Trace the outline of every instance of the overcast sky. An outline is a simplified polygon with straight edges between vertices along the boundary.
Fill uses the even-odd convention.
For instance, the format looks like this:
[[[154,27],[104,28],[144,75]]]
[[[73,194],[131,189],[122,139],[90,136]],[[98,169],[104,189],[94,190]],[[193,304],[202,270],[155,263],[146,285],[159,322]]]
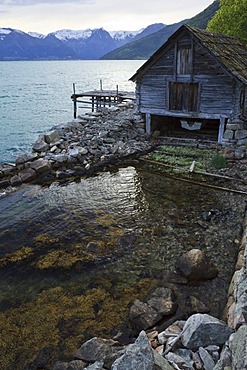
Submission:
[[[25,32],[31,31],[46,34],[55,31],[63,29],[83,30],[89,28],[100,28],[102,27],[108,31],[117,30],[127,30],[134,31],[145,27],[153,23],[158,23],[171,24],[191,17],[203,10],[213,2],[213,0],[107,0],[0,0],[0,28],[9,27],[21,30]]]

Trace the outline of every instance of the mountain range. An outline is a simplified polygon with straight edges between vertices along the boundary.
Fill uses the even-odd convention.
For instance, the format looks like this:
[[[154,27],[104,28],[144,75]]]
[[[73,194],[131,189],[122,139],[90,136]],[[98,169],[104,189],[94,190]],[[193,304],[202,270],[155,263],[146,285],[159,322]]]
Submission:
[[[166,25],[162,23],[156,23],[138,31],[115,31],[108,32],[102,28],[96,29],[89,29],[76,31],[70,30],[61,30],[45,35],[39,34],[34,32],[26,33],[22,31],[10,28],[0,28],[0,61],[23,60],[70,60],[81,59],[86,60],[109,59],[147,59],[157,48],[163,44],[166,40],[181,24],[186,23],[202,28],[205,28],[208,22],[219,8],[219,0],[217,0],[206,9],[195,17],[189,20],[185,20],[172,25]]]

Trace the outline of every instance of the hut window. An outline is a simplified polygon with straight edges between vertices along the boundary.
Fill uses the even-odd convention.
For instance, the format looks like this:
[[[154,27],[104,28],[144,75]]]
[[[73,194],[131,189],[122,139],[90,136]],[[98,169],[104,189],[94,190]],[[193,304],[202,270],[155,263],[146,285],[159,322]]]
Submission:
[[[180,75],[190,74],[191,73],[192,57],[191,48],[187,47],[188,48],[184,48],[178,49],[177,56],[177,74]]]
[[[197,83],[184,83],[170,82],[169,87],[169,110],[173,110],[184,111],[194,112],[198,110],[198,94],[199,84]]]

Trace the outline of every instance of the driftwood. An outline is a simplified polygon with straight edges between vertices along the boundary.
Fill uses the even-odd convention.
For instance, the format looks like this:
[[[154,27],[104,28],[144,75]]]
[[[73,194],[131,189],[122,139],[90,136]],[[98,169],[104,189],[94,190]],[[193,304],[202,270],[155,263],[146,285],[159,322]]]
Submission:
[[[180,170],[184,170],[186,172],[188,171],[199,175],[203,175],[211,177],[213,177],[225,180],[229,180],[242,183],[247,184],[247,180],[243,179],[238,179],[233,177],[217,174],[201,171],[194,170],[195,166],[195,161],[193,161],[191,166],[190,166],[189,170],[187,168],[183,167],[179,167],[173,166],[168,164],[153,160],[146,159],[144,158],[140,158],[140,160],[150,163],[151,163],[163,166],[169,168]]]
[[[221,186],[208,184],[204,182],[201,182],[179,177],[168,174],[167,176],[170,178],[180,181],[190,183],[196,185],[218,190],[230,192],[242,195],[247,195],[247,192],[230,188],[223,187]],[[157,161],[149,160],[141,158],[140,160],[150,163],[156,164],[175,169],[184,169],[182,168],[176,167],[169,165],[164,164]],[[232,180],[236,180],[236,179],[219,175],[216,175],[216,177],[219,177],[223,179]],[[214,176],[214,174],[210,174],[202,172],[201,171],[200,175],[206,174],[210,176]],[[195,170],[193,173],[197,173]],[[158,173],[157,173],[155,174],[162,175]]]

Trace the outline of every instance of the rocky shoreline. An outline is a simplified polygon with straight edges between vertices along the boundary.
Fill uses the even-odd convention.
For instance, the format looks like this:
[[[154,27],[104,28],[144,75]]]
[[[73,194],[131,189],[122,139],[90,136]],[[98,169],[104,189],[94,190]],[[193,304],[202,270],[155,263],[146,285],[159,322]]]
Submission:
[[[90,174],[96,171],[112,164],[116,165],[124,161],[149,151],[153,145],[148,138],[145,132],[143,120],[139,117],[133,117],[133,113],[132,104],[117,108],[107,109],[101,112],[86,114],[71,122],[64,125],[59,125],[53,128],[50,132],[39,136],[32,149],[32,153],[23,154],[16,159],[16,163],[12,164],[9,163],[0,165],[0,188],[5,188],[9,186],[18,186],[24,183],[34,182],[43,183]]]
[[[121,340],[125,335],[124,330],[112,339],[92,338],[81,346],[69,362],[58,362],[53,366],[53,370],[170,370],[174,369],[223,370],[240,370],[247,369],[247,298],[246,294],[247,274],[247,213],[243,225],[243,235],[234,275],[229,288],[228,301],[223,321],[208,315],[208,309],[200,302],[190,299],[191,310],[189,319],[185,320],[173,315],[177,307],[172,290],[166,287],[158,287],[144,303],[136,299],[130,309],[129,318],[136,330],[135,339],[129,342]],[[40,135],[33,146],[32,152],[19,156],[14,164],[1,164],[0,169],[0,188],[14,187],[31,182],[43,184],[58,180],[74,178],[93,173],[108,166],[120,164],[152,150],[156,143],[149,140],[145,132],[144,122],[140,116],[134,117],[132,106],[126,106],[84,115],[70,123],[54,127],[51,131],[44,135]],[[191,250],[189,255],[183,256],[177,267],[182,279],[197,280],[213,279],[218,273],[200,250]],[[45,354],[41,353],[34,368],[45,368]],[[166,325],[159,325],[165,317]]]
[[[236,271],[229,286],[228,301],[224,315],[224,320],[220,320],[205,313],[202,306],[197,305],[198,313],[193,314],[186,320],[176,320],[164,330],[159,331],[157,324],[161,318],[174,311],[176,304],[172,297],[172,292],[165,288],[157,288],[146,303],[136,300],[130,309],[130,318],[142,328],[134,343],[121,345],[117,336],[111,340],[95,337],[82,344],[70,362],[57,362],[52,370],[147,370],[242,370],[247,369],[247,299],[246,295],[247,277],[246,262],[247,248],[246,244],[247,232],[247,212],[246,214],[243,227],[243,235],[236,267]],[[202,252],[198,250],[193,250],[182,256],[178,264],[178,269],[185,277],[197,280],[203,274],[203,279],[213,278],[217,273],[205,256],[201,256]]]

